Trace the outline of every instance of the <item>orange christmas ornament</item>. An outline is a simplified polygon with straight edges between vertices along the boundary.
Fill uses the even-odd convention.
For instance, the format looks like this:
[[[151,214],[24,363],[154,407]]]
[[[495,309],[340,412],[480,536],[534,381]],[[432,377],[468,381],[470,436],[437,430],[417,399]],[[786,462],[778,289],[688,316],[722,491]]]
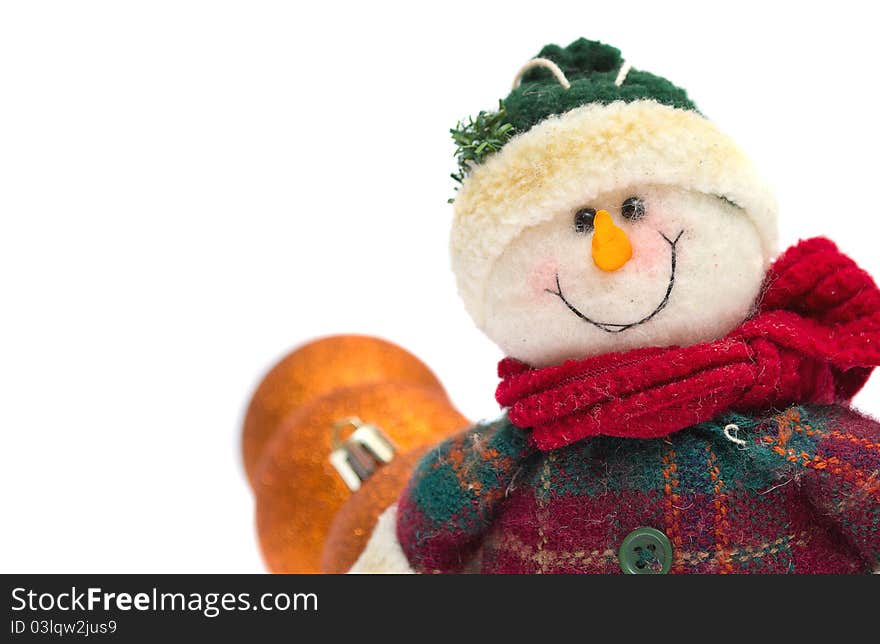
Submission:
[[[290,353],[269,371],[256,389],[245,416],[242,441],[244,466],[249,480],[253,487],[258,462],[267,443],[280,422],[294,410],[319,396],[330,392],[337,388],[376,382],[399,382],[420,385],[444,395],[443,389],[436,377],[420,360],[405,350],[389,342],[374,337],[355,335],[340,335],[323,338],[304,345]]]
[[[344,573],[349,570],[363,551],[375,527],[379,515],[397,500],[421,458],[431,446],[425,446],[400,455],[387,465],[381,468],[363,484],[362,488],[352,495],[337,512],[328,531],[321,560],[321,572],[332,574]]]
[[[337,512],[352,496],[352,491],[330,459],[334,448],[334,425],[343,419],[355,416],[379,428],[395,447],[396,453],[388,467],[401,455],[420,447],[426,448],[447,436],[468,426],[468,420],[454,409],[436,380],[430,387],[397,382],[368,384],[336,390],[311,402],[288,416],[278,427],[266,448],[254,479],[257,527],[262,553],[269,569],[274,572],[317,573],[329,528]]]

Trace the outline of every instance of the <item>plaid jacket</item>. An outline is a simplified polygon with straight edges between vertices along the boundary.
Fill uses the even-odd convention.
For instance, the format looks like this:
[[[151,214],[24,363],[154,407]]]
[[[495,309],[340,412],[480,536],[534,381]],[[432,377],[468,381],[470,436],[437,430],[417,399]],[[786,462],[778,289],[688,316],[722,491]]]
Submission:
[[[398,537],[413,569],[424,572],[549,573],[620,573],[617,552],[623,538],[634,529],[645,526],[660,529],[669,539],[673,552],[672,573],[864,573],[880,564],[880,424],[842,406],[794,406],[781,413],[755,419],[731,414],[654,441],[597,436],[547,453],[528,447],[525,433],[505,419],[478,426],[441,444],[423,459],[398,504]]]

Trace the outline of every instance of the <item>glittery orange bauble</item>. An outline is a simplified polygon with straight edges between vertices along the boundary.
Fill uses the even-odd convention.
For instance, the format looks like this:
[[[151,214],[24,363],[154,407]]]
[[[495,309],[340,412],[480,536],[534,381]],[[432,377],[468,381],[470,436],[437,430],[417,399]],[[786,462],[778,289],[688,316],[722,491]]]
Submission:
[[[321,572],[326,573],[344,573],[348,571],[363,551],[375,527],[379,515],[397,500],[409,480],[417,463],[430,447],[425,446],[412,451],[398,455],[389,463],[381,468],[366,481],[361,488],[350,497],[335,515],[327,535],[321,561]]]
[[[436,377],[418,358],[392,343],[373,337],[354,335],[338,335],[317,340],[302,346],[289,354],[270,370],[255,391],[245,417],[242,441],[244,466],[249,480],[253,487],[257,464],[269,439],[282,420],[294,410],[318,396],[326,394],[337,388],[377,382],[398,382],[422,385],[443,395],[443,389]]]
[[[267,445],[254,480],[257,528],[263,556],[270,570],[274,572],[320,573],[320,559],[330,525],[335,515],[352,494],[328,459],[331,451],[332,427],[335,421],[357,415],[362,421],[378,426],[402,454],[420,447],[428,447],[468,425],[468,421],[452,407],[445,393],[435,388],[397,382],[364,385],[336,390],[309,403],[284,419]]]

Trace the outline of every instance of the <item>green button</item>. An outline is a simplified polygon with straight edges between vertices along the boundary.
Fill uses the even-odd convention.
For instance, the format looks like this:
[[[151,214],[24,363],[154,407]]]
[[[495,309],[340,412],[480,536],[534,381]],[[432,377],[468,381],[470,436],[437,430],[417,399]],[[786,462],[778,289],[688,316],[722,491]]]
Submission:
[[[629,533],[622,542],[618,553],[619,564],[623,572],[627,574],[667,574],[671,568],[673,551],[671,543],[664,533],[656,529],[648,527],[640,527]]]

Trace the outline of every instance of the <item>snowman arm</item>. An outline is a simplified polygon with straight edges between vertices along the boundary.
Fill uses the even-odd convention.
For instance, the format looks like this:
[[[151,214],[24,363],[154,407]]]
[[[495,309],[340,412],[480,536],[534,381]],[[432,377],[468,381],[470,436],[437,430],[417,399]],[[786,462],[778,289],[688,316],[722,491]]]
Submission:
[[[818,429],[816,446],[811,458],[799,461],[805,470],[801,484],[816,511],[834,525],[842,539],[863,556],[871,569],[880,570],[880,529],[877,524],[880,519],[880,423],[848,407],[836,405],[823,409],[824,421]]]
[[[750,441],[743,440],[752,428],[744,424],[745,434],[728,434],[728,429],[737,425],[728,425],[724,430],[727,439],[741,444],[743,457],[748,459],[750,465],[773,473],[773,480],[768,480],[768,487],[759,493],[768,494],[782,488],[783,499],[786,486],[792,485],[797,495],[809,502],[817,519],[822,521],[833,539],[862,556],[868,569],[880,569],[880,531],[876,525],[880,515],[880,423],[844,405],[795,405],[780,413],[775,413],[754,423],[755,434]]]
[[[527,446],[525,433],[503,417],[490,424],[481,424],[444,442],[432,450],[422,459],[398,502],[397,525],[397,539],[411,567],[420,572],[456,573],[466,570],[480,549],[483,536],[491,525],[498,508],[514,486],[516,476],[533,449]]]

